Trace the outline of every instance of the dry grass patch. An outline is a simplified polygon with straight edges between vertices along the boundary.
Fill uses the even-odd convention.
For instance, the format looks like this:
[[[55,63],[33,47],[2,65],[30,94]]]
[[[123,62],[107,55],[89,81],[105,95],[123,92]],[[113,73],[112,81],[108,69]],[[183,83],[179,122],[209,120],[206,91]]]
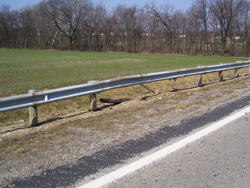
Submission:
[[[185,109],[190,107],[194,105],[198,105],[202,103],[202,101],[198,100],[193,100],[195,101],[191,101],[187,103],[183,104],[178,104],[174,107],[180,109]]]
[[[234,85],[234,89],[242,89],[247,87],[247,85],[246,81],[242,81],[238,82],[238,83]]]
[[[18,144],[13,143],[13,145],[10,145],[6,147],[5,148],[3,153],[6,154],[14,152],[19,154],[24,153],[30,150],[29,148],[25,147],[23,147]]]
[[[222,95],[218,94],[210,96],[209,96],[207,100],[207,101],[211,101],[216,99],[222,97]]]
[[[5,147],[4,153],[6,154],[11,152],[15,152],[16,150],[20,148],[20,145],[16,144],[12,145],[11,145],[6,148]]]
[[[47,140],[52,141],[54,138],[55,140],[57,136],[64,136],[69,134],[73,132],[69,130],[68,130],[64,124],[63,124],[56,127],[53,127],[48,130],[42,131],[38,130],[35,132],[25,135],[20,134],[15,136],[14,138],[7,138],[1,141],[0,144],[0,153],[4,153],[5,154],[14,152],[19,154],[27,152],[31,150],[32,145],[34,142],[42,144],[44,140],[49,141]],[[49,147],[48,145],[44,145],[43,147],[49,149]]]
[[[30,149],[26,147],[27,148],[20,147],[22,148],[18,148],[16,151],[16,153],[20,154],[30,151]]]
[[[233,93],[234,89],[226,89],[224,90],[220,90],[220,93],[224,94],[222,95]]]

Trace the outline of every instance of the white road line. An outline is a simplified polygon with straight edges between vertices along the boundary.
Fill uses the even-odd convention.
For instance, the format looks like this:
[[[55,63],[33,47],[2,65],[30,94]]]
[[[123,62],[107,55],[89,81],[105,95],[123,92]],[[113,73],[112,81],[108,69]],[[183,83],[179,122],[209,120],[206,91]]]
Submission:
[[[100,187],[117,180],[145,166],[150,164],[155,161],[161,159],[174,152],[199,139],[223,127],[229,123],[241,117],[250,112],[250,106],[224,119],[219,121],[204,129],[175,143],[160,150],[152,154],[141,159],[121,168],[103,176],[97,179],[78,187],[79,188],[96,188]]]

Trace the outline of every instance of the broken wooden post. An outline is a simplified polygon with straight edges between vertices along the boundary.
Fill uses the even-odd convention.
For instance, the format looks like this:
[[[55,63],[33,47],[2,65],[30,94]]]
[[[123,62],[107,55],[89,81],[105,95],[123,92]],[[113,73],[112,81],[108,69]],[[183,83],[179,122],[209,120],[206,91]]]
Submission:
[[[119,104],[126,101],[127,101],[131,100],[127,98],[118,99],[114,99],[108,98],[106,99],[100,98],[100,102],[103,103],[108,103]]]
[[[145,85],[141,83],[140,85],[149,91],[153,93],[157,93],[156,92],[152,90],[152,89]]]
[[[198,77],[198,87],[202,87],[203,86],[202,83],[202,74],[199,74]]]
[[[97,105],[96,94],[91,94],[89,95],[90,103],[90,110],[93,111],[97,111]]]
[[[222,81],[223,81],[223,71],[219,71],[218,74],[219,78],[219,82]]]
[[[33,105],[35,106],[29,107],[29,122],[30,126],[34,126],[38,125],[38,119],[37,106]],[[32,94],[36,92],[37,90],[32,89],[27,92],[30,94]]]

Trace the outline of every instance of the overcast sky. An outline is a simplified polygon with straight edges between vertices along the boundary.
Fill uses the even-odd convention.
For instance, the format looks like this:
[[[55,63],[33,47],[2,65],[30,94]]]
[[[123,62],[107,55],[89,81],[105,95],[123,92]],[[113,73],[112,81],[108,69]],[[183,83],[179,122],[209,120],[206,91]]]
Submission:
[[[137,5],[140,7],[144,6],[146,2],[152,2],[152,0],[128,0],[124,1],[118,0],[92,0],[92,2],[96,2],[98,3],[103,2],[103,3],[107,8],[111,8],[116,6],[119,4],[127,5],[129,6],[133,5]],[[42,1],[43,0],[0,0],[0,5],[5,4],[10,5],[11,10],[14,10],[26,7],[28,5],[35,5]],[[177,10],[181,9],[184,11],[185,11],[192,6],[191,5],[194,0],[154,0],[155,4],[160,5],[166,3],[173,5],[171,4],[173,4]]]

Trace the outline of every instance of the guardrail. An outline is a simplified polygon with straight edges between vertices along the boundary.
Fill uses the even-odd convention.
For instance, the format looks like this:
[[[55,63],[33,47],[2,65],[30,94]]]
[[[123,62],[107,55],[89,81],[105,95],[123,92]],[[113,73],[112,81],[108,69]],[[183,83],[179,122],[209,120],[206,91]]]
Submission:
[[[131,86],[141,84],[159,81],[170,79],[176,79],[180,77],[192,76],[193,75],[198,75],[198,87],[202,86],[202,74],[210,73],[215,72],[219,72],[219,80],[221,81],[223,78],[223,71],[235,69],[235,75],[237,76],[237,71],[241,68],[250,66],[250,61],[245,61],[239,62],[234,63],[209,66],[200,66],[196,68],[186,69],[171,71],[160,72],[145,74],[129,76],[120,77],[113,79],[101,81],[90,81],[86,84],[78,85],[56,89],[48,90],[44,91],[30,90],[28,94],[19,95],[10,97],[0,98],[0,112],[3,112],[23,108],[30,107],[29,109],[30,125],[33,126],[38,124],[37,110],[37,106],[57,101],[86,95],[90,95],[90,109],[94,111],[97,110],[96,99],[96,94],[109,90],[119,88]]]

